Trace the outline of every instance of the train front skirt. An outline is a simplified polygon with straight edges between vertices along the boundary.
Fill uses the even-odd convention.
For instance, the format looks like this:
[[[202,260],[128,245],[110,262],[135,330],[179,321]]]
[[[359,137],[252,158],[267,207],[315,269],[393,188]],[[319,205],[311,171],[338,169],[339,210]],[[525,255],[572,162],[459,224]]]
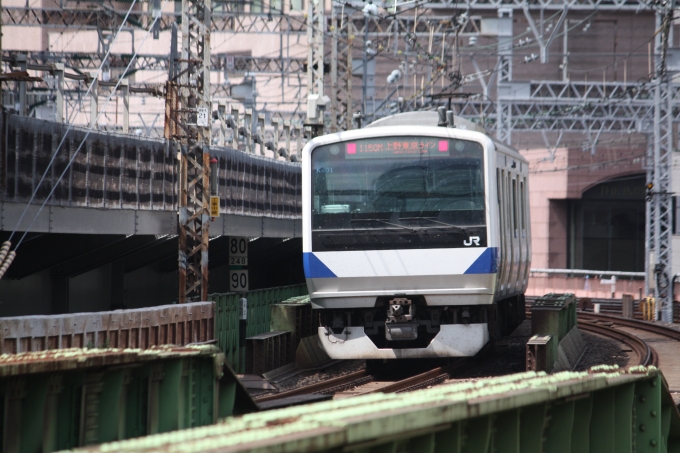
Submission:
[[[441,325],[438,333],[426,348],[384,349],[379,349],[364,332],[364,327],[360,326],[352,327],[345,327],[343,333],[337,334],[324,327],[319,327],[318,333],[322,346],[331,359],[399,359],[422,358],[463,357],[475,356],[489,340],[488,324],[484,323],[477,324],[457,324]]]

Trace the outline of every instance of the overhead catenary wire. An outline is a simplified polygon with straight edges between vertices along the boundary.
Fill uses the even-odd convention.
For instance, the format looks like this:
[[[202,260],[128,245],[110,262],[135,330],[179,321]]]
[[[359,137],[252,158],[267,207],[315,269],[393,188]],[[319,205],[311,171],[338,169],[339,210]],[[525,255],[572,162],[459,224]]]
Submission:
[[[94,124],[89,127],[85,135],[57,180],[57,184],[54,184],[48,195],[45,198],[41,206],[24,232],[14,249],[17,250],[30,230],[30,229],[44,208],[56,189],[59,181],[63,178],[75,159],[83,145],[86,141],[103,112],[103,110],[110,101],[120,84],[122,79],[119,79],[111,92],[107,98],[102,109],[99,112],[94,122]],[[135,51],[124,72],[127,72],[136,59],[139,51],[143,46],[146,41],[159,17],[155,17],[139,47]],[[162,0],[161,9],[166,4],[168,0]]]
[[[69,124],[60,142],[52,155],[50,160],[44,172],[36,186],[19,219],[8,240],[10,242],[21,224],[31,204],[38,192],[40,187],[44,181],[55,160],[57,155],[65,142],[68,135],[73,126],[72,120],[80,110],[73,109],[68,120]],[[96,79],[98,79],[105,64],[111,52],[113,45],[120,34],[124,25],[135,5],[137,0],[133,0],[118,30],[97,71],[96,78],[90,83],[84,97],[85,99],[91,91]],[[25,232],[21,239],[27,234]],[[28,229],[32,226],[32,221]],[[82,109],[82,101],[81,106]]]
[[[395,13],[384,15],[385,14],[375,16],[380,19],[386,19],[390,17],[395,17],[408,11],[414,9],[427,3],[428,2],[419,2],[414,6],[407,9],[401,9]],[[579,21],[575,25],[567,30],[572,30],[577,27],[578,27],[591,18],[594,13]],[[497,43],[491,46],[481,46],[470,48],[471,49],[480,49],[492,47],[496,47]],[[279,13],[283,13],[283,9],[274,8],[270,9]],[[332,0],[339,4],[345,5],[348,3],[338,0]],[[534,42],[525,47],[533,47],[537,46],[537,42]],[[510,39],[515,39],[519,36],[522,36],[529,32],[519,34]],[[498,71],[490,70],[487,75],[491,75]],[[380,54],[381,58],[390,58],[388,55]],[[554,15],[545,20],[550,20],[560,13],[555,13]],[[293,18],[292,19],[302,23],[303,19]],[[416,57],[423,58],[423,54],[417,54]],[[359,9],[351,5],[348,6],[358,11]],[[293,102],[292,105],[299,105],[300,103]],[[559,33],[555,36],[559,36],[563,33]],[[329,34],[325,31],[322,31],[327,35]],[[468,6],[468,11],[471,11]],[[319,30],[316,26],[315,29]],[[446,45],[444,41],[443,45]],[[573,70],[577,72],[579,70]]]

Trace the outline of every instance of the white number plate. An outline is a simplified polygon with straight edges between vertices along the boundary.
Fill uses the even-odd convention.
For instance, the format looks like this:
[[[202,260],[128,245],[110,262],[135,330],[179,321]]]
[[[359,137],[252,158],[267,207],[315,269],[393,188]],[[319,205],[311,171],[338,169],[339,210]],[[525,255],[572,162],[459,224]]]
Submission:
[[[207,108],[198,108],[197,111],[197,126],[202,127],[208,127],[209,125],[208,120],[209,122],[209,113]]]
[[[239,292],[242,291],[248,291],[248,270],[230,270],[230,290]]]

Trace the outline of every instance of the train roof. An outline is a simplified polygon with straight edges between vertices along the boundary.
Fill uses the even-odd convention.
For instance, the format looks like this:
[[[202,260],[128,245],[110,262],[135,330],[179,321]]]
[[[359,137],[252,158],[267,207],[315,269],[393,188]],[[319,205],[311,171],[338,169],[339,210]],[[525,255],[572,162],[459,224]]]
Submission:
[[[399,126],[430,126],[437,127],[439,119],[438,112],[434,111],[414,111],[395,114],[377,120],[363,127],[365,128],[374,127]],[[483,133],[489,135],[485,129],[478,125],[466,119],[454,115],[454,122],[459,128]]]
[[[428,126],[437,127],[439,119],[438,111],[414,111],[395,114],[377,120],[363,127],[364,128],[398,126]],[[498,141],[487,132],[484,128],[473,122],[458,116],[454,116],[454,123],[457,128],[483,133],[493,141],[497,149],[526,162],[523,156],[515,149]]]

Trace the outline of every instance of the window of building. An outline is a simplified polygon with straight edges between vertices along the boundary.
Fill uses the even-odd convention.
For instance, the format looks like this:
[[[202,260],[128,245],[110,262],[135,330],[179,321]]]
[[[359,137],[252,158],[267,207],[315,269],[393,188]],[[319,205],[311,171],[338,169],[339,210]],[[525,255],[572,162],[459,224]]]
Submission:
[[[568,205],[569,225],[568,264],[571,269],[584,269],[640,272],[644,270],[645,209],[645,178],[642,174],[614,179],[600,184],[584,192],[582,199],[570,200]]]

